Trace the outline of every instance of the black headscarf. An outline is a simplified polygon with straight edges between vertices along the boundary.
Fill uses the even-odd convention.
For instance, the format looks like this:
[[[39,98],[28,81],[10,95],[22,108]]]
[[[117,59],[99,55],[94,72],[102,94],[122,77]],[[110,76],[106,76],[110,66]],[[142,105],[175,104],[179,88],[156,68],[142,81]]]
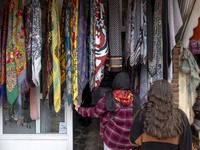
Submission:
[[[115,111],[115,99],[113,93],[114,90],[131,90],[131,84],[130,79],[128,73],[124,72],[121,72],[117,74],[114,79],[112,85],[112,91],[108,91],[106,94],[105,100],[106,108],[107,111]]]

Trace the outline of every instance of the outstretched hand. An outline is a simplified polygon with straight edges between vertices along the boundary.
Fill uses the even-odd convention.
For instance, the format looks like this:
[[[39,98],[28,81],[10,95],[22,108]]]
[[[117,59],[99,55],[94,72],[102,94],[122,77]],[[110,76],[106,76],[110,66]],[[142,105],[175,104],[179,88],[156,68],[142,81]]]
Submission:
[[[75,106],[75,109],[78,113],[78,108],[81,106],[78,104]]]

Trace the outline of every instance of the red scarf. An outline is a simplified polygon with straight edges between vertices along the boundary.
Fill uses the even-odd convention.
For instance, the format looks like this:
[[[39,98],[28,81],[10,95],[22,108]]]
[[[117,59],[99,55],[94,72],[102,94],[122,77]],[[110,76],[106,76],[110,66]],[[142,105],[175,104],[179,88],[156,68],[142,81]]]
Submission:
[[[114,90],[113,93],[115,99],[124,105],[130,105],[133,101],[133,95],[130,90],[127,91],[123,90]]]

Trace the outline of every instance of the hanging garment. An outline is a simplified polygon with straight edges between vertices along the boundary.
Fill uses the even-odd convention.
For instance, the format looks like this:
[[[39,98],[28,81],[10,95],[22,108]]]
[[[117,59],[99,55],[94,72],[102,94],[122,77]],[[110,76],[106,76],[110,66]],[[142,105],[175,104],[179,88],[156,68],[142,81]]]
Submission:
[[[61,79],[61,99],[63,98],[63,94],[66,87],[66,8],[67,0],[63,0],[62,10],[61,23],[60,33],[61,37],[61,50],[59,54],[60,63]]]
[[[147,2],[146,1],[148,0],[143,0],[143,17],[142,15],[143,19],[143,45],[142,43],[143,47],[143,53],[141,54],[142,56],[142,63],[146,64],[147,60]]]
[[[168,71],[169,65],[171,61],[169,60],[171,59],[170,48],[169,34],[170,32],[169,28],[168,15],[168,0],[163,0],[162,16],[162,23],[163,39],[163,78],[167,80],[168,80]]]
[[[78,91],[79,91],[78,98],[79,103],[81,102],[82,96],[83,91],[87,83],[88,79],[88,75],[87,58],[87,51],[86,47],[87,33],[87,20],[85,12],[85,5],[84,0],[79,0],[79,9],[78,26],[78,57]]]
[[[108,55],[108,45],[106,32],[106,28],[104,23],[105,15],[104,8],[102,0],[96,0],[94,4],[94,11],[95,17],[94,15],[95,27],[95,38],[94,42],[95,54],[96,63],[95,61],[95,88],[98,88],[100,84],[103,77],[104,73],[105,62]]]
[[[122,55],[121,38],[121,32],[120,15],[120,4],[119,0],[109,0],[108,3],[108,13],[109,21],[108,19],[109,25],[108,24],[109,38],[109,68],[108,70],[112,72],[120,72],[122,69]],[[95,62],[98,63],[98,61]]]
[[[71,62],[72,60],[72,100],[74,105],[77,105],[78,103],[78,61],[77,57],[78,47],[78,0],[73,0],[73,48]]]
[[[90,11],[89,16],[90,14],[89,18],[90,16],[90,31],[89,36],[90,34],[89,41],[89,82],[90,90],[92,91],[95,87],[95,56],[94,41],[94,35],[95,31],[94,24],[94,5],[95,1],[94,0],[90,0]]]
[[[132,66],[137,64],[139,59],[139,57],[141,54],[141,49],[143,38],[142,40],[143,36],[142,21],[143,19],[141,17],[143,13],[142,1],[138,0],[136,0],[136,2],[134,3],[135,14],[136,18],[135,16],[134,28],[132,28],[135,30],[131,32],[133,33],[134,31],[133,39],[132,37],[133,41],[132,39],[133,44],[131,44],[130,63],[131,67]],[[133,46],[133,50],[132,48]]]
[[[176,44],[175,37],[179,30],[183,24],[183,23],[180,11],[179,5],[177,0],[168,0],[168,16],[169,30],[169,32],[170,30],[169,35],[170,40],[169,38],[170,45],[169,43],[170,50],[169,48],[170,52],[170,56],[169,63],[170,65],[168,69],[168,80],[171,84],[173,73],[173,66],[172,55],[172,51],[174,47]]]
[[[68,105],[72,104],[71,103],[72,98],[71,95],[72,80],[71,75],[71,54],[70,39],[70,23],[69,25],[70,17],[70,0],[67,0],[66,5],[66,24],[65,22],[66,34],[65,32],[66,36],[66,40],[65,38],[66,46],[66,72],[67,70],[66,75],[66,81],[67,89],[65,90],[66,92],[66,97],[68,101]]]
[[[162,1],[158,0],[155,1],[154,23],[154,33],[153,50],[153,61],[149,60],[148,65],[148,70],[151,77],[149,78],[153,78],[151,80],[151,82],[155,82],[154,81],[162,78],[162,73],[160,61],[162,45],[162,23],[161,19],[162,15],[161,11],[162,9]]]
[[[188,99],[187,97],[189,110],[188,118],[190,123],[192,123],[194,118],[193,113],[193,106],[196,100],[195,96],[196,94],[196,89],[198,86],[200,82],[200,76],[199,78],[200,70],[196,61],[194,57],[191,52],[187,49],[186,49],[181,46],[181,51],[183,52],[181,58],[180,71],[185,74],[186,74],[186,85],[188,92]]]
[[[60,49],[60,33],[59,20],[59,16],[58,11],[57,4],[56,0],[52,0],[52,19],[51,17],[52,23],[52,40],[51,51],[53,58],[53,76],[54,100],[54,108],[56,113],[58,113],[61,107],[61,83],[60,78],[61,80],[60,69],[59,53]]]
[[[127,10],[126,25],[125,41],[125,63],[127,67],[127,63],[129,56],[130,58],[130,54],[131,38],[131,24],[132,18],[131,20],[132,10],[132,6],[133,0],[128,0],[127,5],[128,6]]]
[[[32,28],[32,80],[36,87],[40,85],[40,80],[41,62],[41,57],[42,39],[41,22],[41,14],[40,1],[38,0],[32,0],[33,13]]]
[[[24,10],[25,10],[24,14],[25,12],[25,42],[26,50],[27,66],[27,79],[29,86],[31,85],[32,81],[32,27],[33,13],[33,9],[32,4],[26,4]]]
[[[5,12],[3,26],[2,42],[1,53],[1,83],[0,81],[1,88],[1,92],[0,90],[1,96],[0,98],[3,105],[4,104],[6,103],[6,53],[7,37],[8,33],[7,29],[8,25],[8,18],[9,8],[9,4],[7,4],[5,8]]]
[[[54,91],[53,74],[53,52],[52,48],[53,50],[52,44],[54,43],[52,42],[53,36],[52,38],[53,31],[52,33],[53,29],[53,25],[52,25],[53,23],[52,18],[53,14],[52,9],[52,2],[53,1],[49,0],[48,5],[48,14],[47,12],[48,16],[47,24],[48,36],[48,43],[47,47],[48,53],[47,51],[48,55],[47,60],[48,61],[47,68],[47,74],[48,80],[47,79],[48,88],[48,92],[49,106],[51,109],[54,105]]]
[[[13,18],[17,16],[12,15],[14,14],[14,2],[13,0],[10,2],[9,9],[8,27],[7,48],[6,46],[6,87],[7,99],[10,104],[13,104],[16,99],[17,99],[18,95],[18,91],[17,74],[16,63],[15,63],[13,43]]]
[[[28,89],[28,85],[26,75],[26,61],[25,44],[25,37],[23,20],[23,16],[21,7],[19,3],[19,0],[15,1],[14,0],[14,4],[13,21],[13,50],[14,60],[16,64],[16,67],[18,84],[20,91],[20,92],[24,92]]]
[[[30,90],[30,116],[32,120],[38,120],[39,118],[38,108],[37,101],[37,88],[35,87],[31,87]]]
[[[147,53],[148,59],[152,61],[153,59],[153,29],[154,31],[153,26],[153,12],[154,0],[147,0],[147,27],[148,25],[147,32]]]

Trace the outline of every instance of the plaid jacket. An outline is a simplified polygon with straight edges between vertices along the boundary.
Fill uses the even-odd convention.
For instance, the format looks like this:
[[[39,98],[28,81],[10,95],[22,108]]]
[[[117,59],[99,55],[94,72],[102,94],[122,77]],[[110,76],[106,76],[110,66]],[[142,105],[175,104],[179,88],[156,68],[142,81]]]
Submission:
[[[100,118],[100,135],[103,142],[110,148],[114,150],[130,150],[132,147],[129,142],[130,129],[131,129],[133,121],[133,103],[127,106],[123,106],[122,108],[121,107],[122,104],[120,102],[116,101],[116,110],[117,111],[113,112],[106,111],[105,100],[105,94],[102,100],[101,98],[95,107],[91,107],[87,108],[79,107],[78,112],[80,114],[84,117],[93,117]],[[110,119],[120,108],[121,110],[111,119]]]

